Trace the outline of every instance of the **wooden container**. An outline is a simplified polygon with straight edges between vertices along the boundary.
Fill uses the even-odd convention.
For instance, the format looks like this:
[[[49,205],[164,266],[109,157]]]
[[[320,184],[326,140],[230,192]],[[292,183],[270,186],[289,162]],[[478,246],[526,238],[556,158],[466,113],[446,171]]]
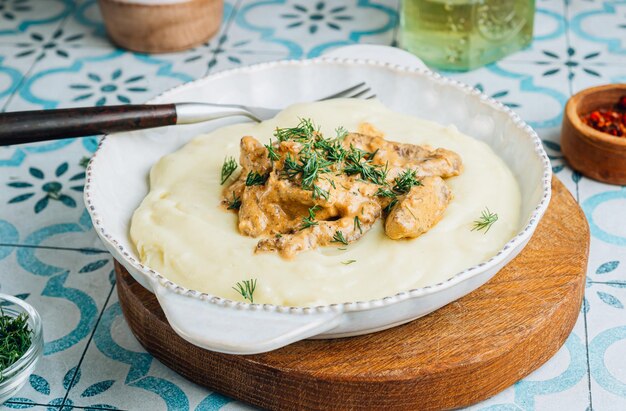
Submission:
[[[612,84],[585,89],[570,98],[565,109],[561,134],[561,146],[563,154],[572,168],[593,179],[610,184],[626,185],[626,137],[615,137],[597,130],[583,123],[580,116],[600,108],[611,108],[621,96],[626,95],[626,84]]]
[[[116,44],[122,47],[133,51],[149,53],[160,53],[177,51],[191,48],[204,42],[217,33],[222,19],[223,9],[223,0],[98,0],[108,34],[111,40]]]

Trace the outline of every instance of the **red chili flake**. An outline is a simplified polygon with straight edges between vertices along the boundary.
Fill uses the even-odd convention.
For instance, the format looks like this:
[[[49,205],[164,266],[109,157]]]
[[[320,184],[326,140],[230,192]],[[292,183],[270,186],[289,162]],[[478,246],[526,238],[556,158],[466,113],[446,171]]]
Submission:
[[[609,109],[601,109],[595,110],[581,117],[581,119],[584,123],[597,130],[616,137],[622,137],[626,138],[626,94],[617,101],[613,108]]]

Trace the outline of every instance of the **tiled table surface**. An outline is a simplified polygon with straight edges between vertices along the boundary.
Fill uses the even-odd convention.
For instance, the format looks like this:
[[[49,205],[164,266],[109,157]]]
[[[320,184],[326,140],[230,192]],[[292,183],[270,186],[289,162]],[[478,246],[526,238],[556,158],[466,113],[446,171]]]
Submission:
[[[146,353],[128,330],[117,301],[111,260],[95,235],[81,199],[85,160],[95,151],[97,139],[89,138],[0,149],[0,291],[24,298],[42,312],[45,326],[45,356],[28,384],[2,408],[43,409],[159,409],[186,410],[241,409],[247,406],[186,381]],[[578,200],[590,221],[592,236],[585,304],[572,334],[556,356],[529,377],[472,409],[509,410],[626,410],[626,188],[591,182],[563,164],[558,140],[563,107],[569,95],[585,87],[610,82],[626,82],[626,1],[537,0],[535,37],[532,47],[493,65],[466,74],[448,74],[481,89],[515,109],[539,132],[553,161],[553,169]],[[397,44],[398,0],[230,0],[226,3],[223,29],[212,42],[183,53],[153,56],[139,55],[116,49],[107,41],[95,0],[0,0],[0,110],[15,110],[142,102],[172,86],[227,68],[268,60],[312,57],[338,46],[354,43]]]

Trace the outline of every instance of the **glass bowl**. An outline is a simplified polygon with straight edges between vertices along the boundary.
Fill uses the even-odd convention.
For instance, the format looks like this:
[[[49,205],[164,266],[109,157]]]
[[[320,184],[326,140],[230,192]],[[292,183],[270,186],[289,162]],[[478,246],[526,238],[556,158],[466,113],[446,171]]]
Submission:
[[[31,337],[31,345],[21,358],[5,370],[0,370],[0,405],[12,397],[26,382],[34,370],[43,352],[43,331],[41,318],[37,311],[29,304],[15,297],[0,293],[0,307],[5,315],[16,317],[23,313],[28,315],[28,324],[33,333]]]

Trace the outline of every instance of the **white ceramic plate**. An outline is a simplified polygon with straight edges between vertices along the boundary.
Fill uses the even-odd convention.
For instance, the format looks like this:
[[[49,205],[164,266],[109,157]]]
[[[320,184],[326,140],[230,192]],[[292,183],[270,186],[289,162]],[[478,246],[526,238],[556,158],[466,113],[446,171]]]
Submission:
[[[469,293],[486,282],[522,250],[532,235],[549,202],[551,173],[549,161],[535,132],[507,107],[471,88],[422,68],[399,66],[372,60],[359,60],[336,57],[310,60],[273,62],[218,73],[173,89],[152,100],[151,103],[202,101],[222,103],[240,103],[260,106],[283,107],[296,102],[313,100],[360,81],[367,81],[384,104],[396,111],[446,124],[455,124],[461,132],[486,142],[507,163],[518,181],[522,196],[520,232],[491,259],[457,274],[445,282],[430,286],[406,291],[377,300],[304,308],[240,303],[180,287],[140,262],[129,236],[129,225],[132,214],[149,190],[147,176],[152,165],[162,156],[176,150],[197,135],[243,120],[236,118],[199,124],[117,134],[105,137],[88,168],[85,201],[95,227],[107,248],[138,282],[155,293],[173,329],[191,343],[210,350],[235,354],[249,354],[269,351],[306,338],[332,338],[363,334],[395,326],[425,315]],[[393,55],[384,59],[394,61]]]

